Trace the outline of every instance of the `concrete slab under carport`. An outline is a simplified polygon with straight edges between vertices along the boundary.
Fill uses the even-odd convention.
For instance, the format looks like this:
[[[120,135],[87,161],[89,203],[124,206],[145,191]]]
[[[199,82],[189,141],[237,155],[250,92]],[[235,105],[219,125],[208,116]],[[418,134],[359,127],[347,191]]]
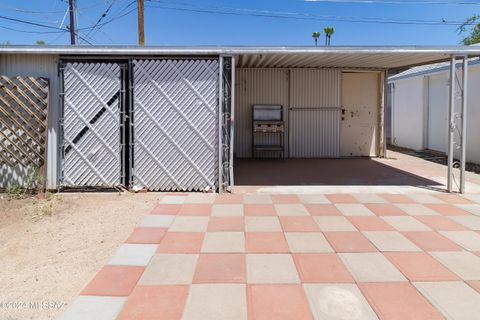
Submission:
[[[312,159],[237,159],[234,165],[234,193],[245,193],[256,192],[260,193],[301,194],[361,193],[417,193],[446,192],[446,166],[394,151],[388,150],[386,158]],[[480,175],[467,172],[467,187],[469,193],[480,193]],[[459,177],[459,171],[455,175]]]

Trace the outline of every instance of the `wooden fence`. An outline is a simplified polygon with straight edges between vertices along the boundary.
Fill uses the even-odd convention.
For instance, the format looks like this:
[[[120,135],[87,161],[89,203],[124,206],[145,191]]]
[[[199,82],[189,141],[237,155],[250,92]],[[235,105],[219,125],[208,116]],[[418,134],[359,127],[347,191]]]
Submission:
[[[12,77],[0,76],[0,166],[5,167],[35,167],[39,169],[44,166],[46,160],[45,155],[47,135],[47,118],[49,87],[49,82],[47,78],[24,77]]]

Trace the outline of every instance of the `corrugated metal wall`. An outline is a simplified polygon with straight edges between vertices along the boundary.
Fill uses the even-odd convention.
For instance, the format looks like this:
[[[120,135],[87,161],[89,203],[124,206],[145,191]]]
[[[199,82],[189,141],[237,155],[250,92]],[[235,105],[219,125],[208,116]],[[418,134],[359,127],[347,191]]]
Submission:
[[[235,145],[234,152],[236,157],[243,158],[247,158],[252,156],[252,104],[278,104],[284,107],[285,116],[288,117],[289,95],[289,69],[236,69],[236,91],[235,114]],[[267,141],[271,135],[266,135],[263,137],[259,135],[259,142],[267,144],[277,143],[277,141]],[[266,153],[266,156],[275,156],[275,154],[270,154]]]
[[[238,158],[251,157],[251,146],[252,142],[251,105],[256,104],[280,104],[284,106],[285,116],[287,123],[287,153],[289,157],[304,158],[312,158],[319,157],[334,158],[339,156],[340,125],[341,109],[341,69],[282,69],[238,68],[237,73],[235,153]]]
[[[337,69],[290,69],[291,83],[290,91],[292,108],[313,108],[336,107],[340,107],[341,102],[341,70]]]
[[[338,69],[290,69],[291,82],[290,87],[290,119],[289,126],[290,134],[289,138],[290,144],[290,157],[295,158],[334,158],[339,157],[340,125],[341,109],[341,71]]]
[[[341,108],[318,108],[318,110],[310,109],[297,110],[292,109],[290,113],[290,158],[335,158],[339,157],[340,126]]]
[[[56,188],[57,184],[57,178],[58,144],[57,140],[59,116],[59,100],[58,91],[59,87],[57,66],[58,60],[58,55],[16,54],[6,55],[0,55],[0,74],[11,77],[14,76],[24,76],[43,77],[48,78],[50,83],[49,94],[48,127],[47,156],[47,188]],[[0,168],[0,174],[4,174],[8,175],[20,182],[24,181],[29,171],[24,168],[14,168],[13,170],[8,168]]]

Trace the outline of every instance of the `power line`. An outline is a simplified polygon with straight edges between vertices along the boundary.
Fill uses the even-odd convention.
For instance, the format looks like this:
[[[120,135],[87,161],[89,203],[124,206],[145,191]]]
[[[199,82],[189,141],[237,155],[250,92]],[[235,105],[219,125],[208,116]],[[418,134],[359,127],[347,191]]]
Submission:
[[[358,23],[385,24],[416,25],[448,25],[459,26],[465,23],[461,21],[450,21],[422,20],[377,18],[371,17],[359,17],[337,16],[319,15],[295,12],[282,12],[266,10],[249,9],[228,7],[197,5],[186,3],[178,3],[180,2],[171,3],[160,0],[146,0],[154,4],[147,5],[149,7],[170,10],[218,14],[228,15],[249,16],[284,19],[305,20],[328,21],[334,21]]]
[[[23,30],[9,27],[5,26],[0,26],[0,28],[12,31],[24,33],[41,34],[57,34],[64,33],[68,30],[49,31],[39,31]]]
[[[410,1],[406,0],[407,1],[383,0],[325,0],[301,0],[304,2],[329,3],[341,3],[364,4],[383,4],[406,5],[480,5],[480,2],[476,1],[436,1],[428,0],[422,1],[414,0]]]
[[[39,11],[26,9],[13,7],[7,6],[3,6],[5,9],[25,14],[36,14],[40,15],[57,14],[61,14],[65,12],[63,11]],[[78,10],[89,10],[100,6],[104,4],[102,3],[98,3],[93,5],[84,7],[78,8]]]
[[[115,2],[116,1],[112,1],[108,7],[102,14],[95,24],[93,25],[92,29],[88,32],[86,36],[93,32],[93,31],[97,26],[107,15]]]
[[[6,20],[8,21],[20,23],[34,26],[58,30],[59,28],[32,21],[31,21],[20,19],[9,17],[4,16],[0,15],[0,19]]]

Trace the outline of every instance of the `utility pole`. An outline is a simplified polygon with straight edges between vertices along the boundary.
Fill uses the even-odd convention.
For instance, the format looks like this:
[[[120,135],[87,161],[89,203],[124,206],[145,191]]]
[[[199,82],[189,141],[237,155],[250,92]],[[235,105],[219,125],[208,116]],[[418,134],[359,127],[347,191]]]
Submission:
[[[69,0],[69,9],[70,25],[69,27],[70,31],[71,45],[75,45],[76,44],[75,37],[75,30],[74,13],[73,0]]]
[[[143,46],[145,42],[144,27],[144,0],[138,0],[138,44],[142,46]]]

